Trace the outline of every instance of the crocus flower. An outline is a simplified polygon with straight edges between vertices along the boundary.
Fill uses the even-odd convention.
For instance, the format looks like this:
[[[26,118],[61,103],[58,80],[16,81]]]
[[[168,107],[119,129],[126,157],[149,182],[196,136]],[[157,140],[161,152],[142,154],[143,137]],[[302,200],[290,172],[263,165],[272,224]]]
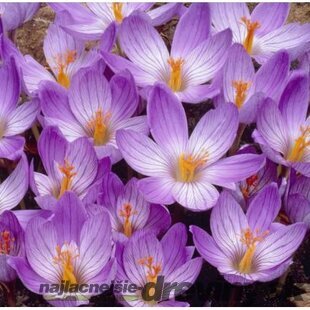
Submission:
[[[115,133],[120,129],[125,128],[129,128],[136,131],[148,133],[148,128],[145,116],[140,116],[132,117],[138,106],[138,95],[134,81],[130,73],[125,71],[116,75],[108,82],[99,67],[93,67],[83,71],[76,75],[68,92],[68,94],[57,85],[49,82],[45,82],[42,92],[40,92],[41,106],[44,116],[44,124],[58,126],[68,141],[73,141],[80,137],[87,137],[94,144],[97,155],[100,158],[109,156],[114,163],[121,159],[121,155],[117,148],[115,140]]]
[[[12,173],[0,184],[0,214],[6,210],[10,210],[17,206],[23,198],[26,193],[28,189],[29,181],[29,169],[27,159],[25,155],[23,154],[20,159],[16,167]]]
[[[30,128],[36,117],[39,111],[39,104],[38,100],[32,100],[31,102],[27,102],[17,106],[19,99],[21,89],[20,86],[20,76],[17,68],[14,59],[10,58],[11,59],[0,68],[0,80],[2,81],[0,87],[1,100],[0,107],[0,158],[6,158],[12,160],[14,160],[21,156],[24,147],[25,139],[19,135],[29,128]]]
[[[70,288],[75,285],[108,283],[114,278],[116,265],[113,258],[111,260],[112,248],[112,240],[111,227],[108,214],[103,212],[92,217],[87,217],[84,206],[74,193],[67,191],[57,203],[54,216],[48,219],[37,216],[30,221],[25,232],[25,240],[26,258],[14,257],[8,260],[9,264],[15,269],[19,277],[27,288],[32,292],[43,295],[48,302],[57,306],[75,306],[87,303],[92,294],[89,291],[83,294],[66,290],[62,292],[40,291],[40,285],[59,286],[64,283],[68,283]]]
[[[192,231],[195,245],[198,251],[205,260],[218,269],[228,282],[235,284],[237,283],[243,285],[252,283],[256,281],[265,282],[270,281],[281,276],[292,262],[292,256],[301,243],[305,235],[306,230],[306,226],[301,223],[285,226],[280,224],[272,223],[276,217],[281,207],[280,196],[276,184],[271,184],[263,189],[252,201],[246,214],[244,214],[240,206],[229,193],[223,192],[217,204],[212,210],[210,222],[212,237],[206,232],[197,226],[191,226],[190,229]]]
[[[160,241],[152,233],[145,231],[140,232],[136,234],[126,243],[124,247],[118,249],[116,255],[118,262],[118,268],[116,280],[121,281],[128,281],[129,284],[135,284],[140,290],[134,293],[126,292],[121,292],[115,295],[121,303],[127,306],[188,306],[187,303],[175,301],[174,299],[181,291],[175,291],[167,292],[167,288],[160,287],[159,290],[161,294],[158,300],[146,301],[140,289],[145,288],[147,284],[159,285],[163,285],[162,281],[167,284],[181,285],[186,283],[182,291],[183,292],[193,284],[199,274],[202,264],[202,258],[192,258],[194,247],[186,247],[187,237],[187,232],[184,224],[178,223],[171,227]],[[150,289],[150,296],[154,295],[154,287]]]
[[[217,84],[204,84],[212,80],[225,62],[228,50],[231,44],[231,31],[228,29],[214,36],[210,36],[210,23],[209,8],[208,4],[192,4],[188,10],[183,14],[179,21],[175,31],[170,54],[160,34],[155,29],[145,14],[138,12],[132,14],[124,20],[120,27],[119,34],[119,40],[122,51],[126,54],[129,60],[107,52],[103,52],[103,57],[109,66],[116,72],[126,68],[131,71],[138,86],[147,87],[145,91],[156,82],[166,83],[182,102],[197,103],[214,96],[219,92]]]
[[[5,31],[11,31],[17,28],[22,24],[26,22],[32,18],[32,17],[40,7],[40,3],[1,3],[0,6],[0,11],[1,17]]]
[[[289,56],[286,52],[282,51],[275,54],[263,65],[259,69],[256,73],[252,60],[242,45],[238,44],[234,44],[229,51],[226,63],[223,69],[223,95],[224,99],[222,103],[227,102],[231,102],[238,106],[240,123],[249,124],[256,121],[257,111],[264,97],[269,97],[276,101],[279,99],[287,82],[290,64]]]
[[[291,79],[285,89],[281,97],[280,102],[278,107],[276,103],[269,99],[267,99],[260,109],[257,120],[257,129],[253,134],[254,139],[260,144],[263,151],[271,160],[284,166],[293,168],[305,176],[310,176],[310,131],[309,118],[307,118],[307,113],[309,98],[309,80],[307,75],[296,73]]]
[[[92,189],[96,189],[100,185],[103,174],[109,170],[109,164],[107,159],[101,168],[92,144],[83,136],[70,144],[56,127],[47,127],[41,134],[38,143],[38,151],[47,175],[40,173],[31,171],[31,185],[33,192],[37,195],[36,200],[42,209],[46,209],[53,210],[58,199],[67,191],[73,191],[79,198],[87,200],[92,193]],[[103,171],[98,171],[100,167]]]
[[[25,256],[24,243],[24,232],[17,219],[13,212],[9,211],[4,211],[0,216],[0,266],[1,264],[0,273],[0,281],[5,283],[13,281],[16,277],[16,273],[14,269],[7,264],[7,260],[11,257],[18,256]]]
[[[91,66],[97,62],[100,58],[99,54],[95,51],[85,51],[85,47],[83,42],[75,39],[67,33],[57,24],[51,24],[44,39],[43,49],[46,60],[52,72],[52,73],[40,64],[29,55],[26,55],[20,64],[23,74],[24,83],[29,94],[31,94],[37,91],[41,82],[44,81],[50,81],[57,82],[65,88],[69,88],[72,78],[79,69]]]
[[[142,194],[137,187],[137,178],[131,178],[128,183],[124,186],[122,182],[115,173],[110,172],[104,176],[101,189],[99,189],[99,194],[98,203],[110,212],[112,228],[116,240],[126,240],[136,232],[142,229],[147,229],[151,230],[156,234],[164,232],[169,228],[171,221],[170,213],[164,205],[151,204],[145,200]]]
[[[57,15],[65,14],[70,17],[71,22],[62,26],[66,31],[77,38],[85,40],[96,40],[100,39],[102,35],[111,23],[121,24],[124,18],[125,18],[135,11],[146,11],[152,20],[152,25],[157,26],[162,24],[173,18],[173,16],[178,14],[180,7],[184,5],[180,3],[172,3],[166,4],[152,10],[153,3],[116,3],[87,3],[87,7],[77,3],[52,3],[48,4],[56,11]]]
[[[187,122],[184,109],[178,100],[165,85],[161,84],[155,86],[149,97],[147,114],[152,135],[155,141],[140,133],[129,130],[120,130],[117,134],[117,144],[124,158],[131,167],[140,173],[150,177],[139,181],[139,187],[149,202],[164,204],[170,204],[176,201],[183,206],[194,211],[200,211],[212,208],[218,199],[219,193],[213,184],[221,186],[234,188],[234,183],[242,180],[254,174],[264,165],[265,159],[263,155],[243,154],[221,159],[231,146],[235,138],[238,125],[238,110],[233,104],[222,105],[216,109],[208,112],[203,116],[189,138]]]
[[[211,3],[212,23],[215,31],[218,32],[228,28],[232,29],[233,37],[233,42],[242,44],[250,55],[259,63],[263,63],[269,59],[274,53],[285,48],[290,55],[292,59],[296,59],[300,54],[304,52],[310,41],[310,24],[301,25],[297,23],[285,24],[289,11],[289,3],[261,3],[256,6],[250,15],[247,3]]]

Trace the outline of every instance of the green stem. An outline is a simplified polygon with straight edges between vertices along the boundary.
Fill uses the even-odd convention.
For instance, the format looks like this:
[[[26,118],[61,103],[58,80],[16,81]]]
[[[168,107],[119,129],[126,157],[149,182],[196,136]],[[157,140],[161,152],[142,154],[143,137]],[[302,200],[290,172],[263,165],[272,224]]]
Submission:
[[[240,146],[241,139],[246,127],[246,124],[240,124],[237,133],[237,135],[233,144],[228,152],[229,155],[234,155],[238,150]]]
[[[37,142],[38,142],[40,134],[38,128],[36,124],[34,124],[31,129],[34,136]]]

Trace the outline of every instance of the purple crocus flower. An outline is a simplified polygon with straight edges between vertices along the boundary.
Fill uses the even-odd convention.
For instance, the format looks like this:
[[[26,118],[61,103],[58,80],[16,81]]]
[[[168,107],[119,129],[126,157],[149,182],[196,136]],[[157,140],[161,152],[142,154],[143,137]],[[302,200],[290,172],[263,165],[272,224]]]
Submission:
[[[182,102],[197,103],[217,95],[219,91],[217,83],[210,84],[205,84],[214,78],[225,62],[229,48],[231,44],[231,31],[228,29],[220,33],[213,36],[210,35],[210,16],[208,4],[192,4],[188,10],[182,16],[179,21],[175,31],[170,54],[164,41],[152,25],[150,21],[144,13],[135,13],[124,19],[119,31],[119,38],[121,49],[127,56],[129,60],[114,54],[103,52],[103,57],[109,66],[116,72],[126,68],[131,71],[138,86],[147,87],[145,91],[156,82],[166,83]]]
[[[228,102],[232,102],[238,107],[239,113],[239,118],[241,123],[248,124],[253,123],[256,119],[258,107],[262,102],[264,97],[269,97],[276,101],[278,100],[283,91],[288,79],[289,69],[290,65],[289,56],[286,52],[282,51],[275,54],[255,73],[254,65],[251,58],[241,44],[234,44],[229,51],[229,55],[223,70],[223,89],[222,89],[224,100],[220,103]]]
[[[44,41],[43,49],[46,60],[52,72],[51,73],[29,55],[26,55],[20,63],[26,88],[29,94],[31,94],[37,91],[42,81],[50,81],[57,82],[65,88],[69,88],[73,77],[78,70],[92,65],[99,61],[100,57],[98,53],[92,50],[88,52],[85,50],[85,46],[83,42],[75,39],[67,33],[57,24],[51,24],[48,29]]]
[[[190,229],[192,231],[195,245],[198,251],[204,259],[219,270],[219,271],[230,283],[243,285],[252,283],[256,281],[265,282],[270,281],[281,276],[292,262],[292,256],[302,242],[306,232],[306,225],[299,223],[287,226],[277,223],[272,223],[278,214],[281,206],[280,196],[276,184],[271,184],[263,189],[252,201],[245,216],[242,209],[229,193],[223,192],[217,204],[212,211],[210,222],[212,237],[206,232],[197,226],[191,226]]]
[[[285,24],[289,11],[289,3],[261,3],[256,6],[250,15],[247,3],[211,3],[212,23],[215,31],[218,32],[228,28],[232,29],[233,37],[233,42],[242,44],[250,55],[259,63],[264,63],[276,52],[283,49],[287,50],[291,57],[291,59],[295,59],[304,52],[310,41],[310,24],[301,25],[297,23]]]
[[[67,191],[73,191],[80,198],[88,201],[92,199],[93,192],[100,184],[103,176],[109,169],[109,160],[105,159],[100,165],[93,147],[86,137],[81,137],[70,144],[56,127],[47,127],[41,134],[38,144],[38,151],[47,175],[36,172],[31,172],[31,186],[33,191],[36,195],[36,200],[40,207],[44,209],[54,210],[57,200]]]
[[[173,16],[178,14],[183,4],[179,3],[172,3],[166,4],[152,10],[153,3],[119,3],[116,2],[112,3],[87,3],[87,7],[77,3],[51,3],[49,4],[59,16],[65,14],[70,17],[70,22],[62,27],[69,33],[77,38],[85,40],[98,40],[109,26],[113,23],[117,25],[121,24],[124,18],[125,18],[135,11],[146,11],[151,19],[154,26],[157,26],[163,24],[173,18]]]
[[[16,167],[12,173],[0,184],[0,214],[6,210],[10,210],[17,206],[23,198],[28,190],[29,180],[29,169],[27,159],[25,155],[23,154],[20,159]]]
[[[300,73],[295,73],[287,85],[280,99],[279,107],[271,99],[267,99],[262,106],[259,112],[257,120],[257,129],[253,134],[254,139],[259,143],[264,153],[273,161],[287,167],[292,167],[305,176],[310,176],[310,129],[309,116],[307,119],[307,113],[309,98],[309,80],[307,75]]]
[[[16,273],[14,269],[7,264],[7,260],[11,257],[18,256],[25,256],[24,241],[24,232],[17,219],[13,212],[9,211],[4,211],[0,216],[0,266],[1,264],[0,273],[0,281],[5,283],[13,281],[16,277]]]
[[[26,22],[32,18],[32,17],[40,7],[40,3],[1,3],[0,6],[0,11],[1,17],[5,31],[11,31],[17,28],[22,24]]]
[[[54,83],[45,82],[40,93],[41,106],[44,116],[44,124],[58,126],[68,141],[73,141],[80,137],[87,137],[94,144],[97,155],[100,158],[109,156],[113,164],[122,158],[115,142],[115,133],[122,128],[126,128],[147,134],[148,128],[145,116],[138,116],[132,117],[138,106],[138,96],[135,84],[131,75],[127,70],[116,75],[108,82],[104,76],[102,70],[97,67],[93,67],[78,73],[73,80],[68,93]]]
[[[16,271],[20,279],[29,290],[35,293],[43,295],[48,302],[56,306],[75,306],[88,303],[88,299],[97,293],[88,291],[84,293],[65,290],[56,292],[40,290],[40,285],[45,284],[51,287],[59,286],[64,283],[68,283],[70,287],[77,285],[88,284],[99,285],[110,282],[114,278],[116,270],[116,262],[112,257],[112,238],[110,221],[107,213],[103,212],[92,217],[87,217],[84,206],[74,193],[67,191],[57,203],[54,216],[48,219],[37,216],[30,221],[25,232],[25,240],[26,258],[16,257],[11,258],[7,261]]]
[[[21,156],[24,147],[25,139],[19,135],[29,128],[30,128],[36,117],[39,112],[39,101],[34,99],[30,102],[27,102],[17,106],[19,100],[21,88],[20,83],[20,76],[14,60],[15,59],[11,58],[0,69],[0,80],[2,81],[0,87],[1,100],[0,107],[0,158],[6,158],[11,160],[15,160]]]
[[[146,287],[147,284],[161,285],[164,283],[158,283],[160,277],[160,282],[182,284],[186,283],[187,290],[194,282],[199,274],[202,264],[202,258],[192,258],[194,247],[186,247],[187,239],[187,231],[184,224],[178,223],[171,227],[160,241],[153,234],[146,231],[142,231],[136,234],[126,243],[124,247],[119,247],[116,253],[118,264],[118,268],[116,280],[121,281],[127,281],[141,289],[134,293],[127,292],[116,294],[116,296],[121,303],[127,306],[188,306],[187,303],[175,301],[174,298],[181,292],[159,288],[161,295],[157,300],[148,301],[144,300],[141,288]],[[152,291],[155,288],[151,288],[149,295],[153,295]]]
[[[110,172],[104,176],[101,189],[99,191],[98,203],[110,212],[112,228],[116,240],[125,241],[135,233],[143,229],[147,229],[151,230],[156,234],[164,232],[170,227],[171,221],[170,213],[165,206],[156,204],[151,204],[144,199],[143,195],[139,191],[137,187],[138,180],[135,178],[131,178],[129,182],[124,186],[122,182],[115,173]]]
[[[116,138],[118,146],[128,164],[136,171],[150,177],[139,181],[139,187],[148,201],[161,204],[170,204],[176,201],[183,206],[194,211],[202,211],[213,207],[217,200],[219,195],[218,191],[213,184],[226,187],[235,188],[234,182],[240,181],[254,174],[264,165],[265,157],[261,155],[249,154],[243,154],[221,159],[231,146],[235,138],[238,125],[238,110],[233,104],[222,105],[216,109],[208,112],[203,116],[189,138],[186,116],[184,109],[179,101],[165,85],[161,84],[155,86],[150,94],[147,113],[152,135],[156,143],[143,134],[129,130],[120,130],[117,134]]]

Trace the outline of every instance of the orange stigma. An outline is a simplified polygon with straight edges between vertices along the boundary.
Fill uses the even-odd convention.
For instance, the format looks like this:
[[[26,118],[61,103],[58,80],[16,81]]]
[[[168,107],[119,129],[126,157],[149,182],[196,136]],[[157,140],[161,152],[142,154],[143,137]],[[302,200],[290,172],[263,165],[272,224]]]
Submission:
[[[58,244],[56,247],[56,255],[53,259],[53,260],[55,264],[59,264],[62,268],[62,281],[68,282],[71,284],[77,284],[77,280],[75,275],[74,272],[74,268],[73,263],[76,258],[79,257],[78,249],[76,245],[72,244],[65,243],[61,248]]]
[[[246,50],[249,54],[251,54],[253,46],[254,38],[255,31],[259,28],[260,28],[260,23],[256,21],[254,22],[250,22],[252,21],[246,18],[247,17],[242,17],[241,20],[245,25],[247,29],[247,35],[243,43],[243,45]]]
[[[63,55],[58,55],[56,58],[58,73],[57,78],[57,82],[61,85],[66,88],[69,88],[70,84],[70,79],[67,72],[68,66],[76,60],[77,55],[76,51],[68,51]]]
[[[146,267],[147,271],[147,276],[146,278],[148,282],[156,283],[157,282],[157,278],[162,269],[161,265],[159,264],[154,264],[154,260],[152,256],[150,256],[148,257],[142,258],[138,260],[138,264],[139,264]]]
[[[91,131],[94,141],[94,145],[98,146],[106,144],[109,140],[110,134],[109,136],[108,125],[109,121],[111,117],[111,113],[109,112],[108,111],[105,115],[101,109],[99,109],[95,114],[95,116],[89,121],[88,126]]]
[[[132,234],[132,224],[130,220],[130,217],[135,214],[137,214],[137,211],[132,208],[131,204],[127,203],[123,205],[123,209],[119,212],[120,216],[124,218],[123,228],[124,230],[124,234],[128,237],[130,237]]]
[[[74,176],[78,173],[74,172],[73,173],[74,167],[74,166],[70,164],[67,160],[64,160],[64,164],[63,166],[59,166],[59,169],[63,175],[63,177],[61,183],[61,187],[60,192],[58,198],[60,198],[64,193],[66,191],[70,190],[72,185],[72,180]]]
[[[253,233],[250,229],[251,228],[247,228],[247,229],[243,231],[243,234],[241,238],[241,242],[246,245],[247,249],[240,262],[239,263],[238,268],[241,273],[243,273],[247,274],[252,272],[253,266],[253,259],[255,252],[257,243],[263,240],[269,233],[269,231],[265,231],[260,235],[258,235],[259,230],[256,230],[256,237]]]
[[[234,87],[235,91],[235,103],[239,110],[241,108],[245,100],[246,100],[247,92],[251,85],[251,82],[235,81],[233,81],[232,86]]]
[[[245,187],[241,187],[241,191],[244,197],[244,198],[248,198],[250,194],[250,191],[257,186],[258,176],[259,175],[253,175],[246,179],[246,185]]]
[[[301,130],[301,135],[296,139],[293,147],[289,153],[287,157],[287,159],[288,161],[297,162],[301,161],[303,157],[305,151],[308,146],[310,146],[310,126],[308,126],[305,128],[302,126],[301,125],[300,132]]]
[[[170,76],[168,84],[171,89],[175,92],[177,92],[181,90],[182,84],[182,67],[184,63],[184,60],[180,58],[178,59],[169,58],[168,61],[169,66],[170,64]]]
[[[121,3],[116,2],[112,4],[112,7],[115,19],[118,23],[121,23],[123,19],[122,10],[123,4]]]
[[[9,231],[5,230],[0,233],[0,254],[3,255],[9,255],[13,249],[14,245],[14,243],[15,239],[11,237],[11,233]]]

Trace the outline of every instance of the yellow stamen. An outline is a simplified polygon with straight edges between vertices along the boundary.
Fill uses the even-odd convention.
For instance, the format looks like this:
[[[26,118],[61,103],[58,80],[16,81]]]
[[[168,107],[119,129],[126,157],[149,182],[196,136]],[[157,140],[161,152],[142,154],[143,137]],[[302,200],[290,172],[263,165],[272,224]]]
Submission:
[[[130,220],[130,217],[135,214],[137,214],[137,211],[133,209],[131,205],[128,203],[126,204],[124,204],[123,208],[120,212],[120,216],[123,217],[124,217],[124,221],[123,225],[124,233],[127,237],[130,237],[132,234],[132,224]]]
[[[76,51],[68,51],[62,56],[58,55],[56,58],[57,66],[58,69],[57,82],[61,85],[66,88],[69,88],[70,84],[70,79],[67,71],[69,64],[73,63],[76,59]]]
[[[247,35],[243,43],[243,45],[246,50],[249,54],[252,52],[255,31],[259,28],[260,28],[260,23],[256,21],[254,22],[250,22],[252,21],[246,18],[247,17],[242,17],[241,20],[245,25],[247,29]]]
[[[288,161],[297,162],[302,160],[304,153],[307,147],[310,146],[310,126],[305,127],[307,128],[302,127],[300,128],[301,132],[301,135],[296,139],[293,147],[289,153],[287,157],[287,159]]]
[[[266,231],[259,236],[257,235],[258,231],[256,231],[256,237],[248,227],[243,233],[243,234],[240,240],[246,245],[247,249],[240,262],[239,263],[238,267],[240,272],[246,274],[251,273],[253,268],[253,259],[255,252],[257,243],[261,241],[268,235],[269,231]]]
[[[60,192],[58,198],[60,198],[64,193],[66,191],[70,190],[71,188],[73,177],[78,173],[74,172],[73,173],[74,167],[74,166],[70,164],[66,159],[63,166],[59,166],[59,170],[63,173],[63,177],[61,183],[61,187]]]
[[[138,260],[138,264],[139,264],[146,267],[147,271],[147,276],[146,278],[148,282],[152,282],[155,283],[157,282],[157,278],[162,269],[161,265],[159,264],[154,264],[154,260],[152,256],[147,257],[143,258],[142,258]]]
[[[115,18],[118,23],[121,23],[123,19],[122,10],[123,4],[121,3],[116,2],[112,4],[113,11]]]
[[[9,231],[5,230],[0,233],[0,254],[5,255],[9,255],[13,249],[14,245],[14,243],[15,239],[11,237],[11,235]]]
[[[105,114],[103,113],[101,109],[99,109],[95,114],[95,116],[89,121],[88,126],[92,133],[92,135],[94,139],[94,144],[97,146],[106,144],[109,140],[110,134],[109,135],[108,124],[111,117],[111,113],[109,112]]]
[[[245,100],[246,100],[247,92],[251,85],[251,82],[235,81],[233,81],[232,86],[234,87],[235,91],[235,103],[239,110],[241,108]]]
[[[77,280],[75,275],[74,273],[74,269],[73,262],[79,255],[80,254],[76,253],[77,249],[73,249],[67,244],[63,244],[65,245],[61,248],[58,244],[56,247],[56,255],[54,258],[54,263],[62,266],[63,273],[62,276],[62,281],[68,282],[71,284],[77,284]]]
[[[182,84],[182,67],[184,63],[184,60],[180,58],[178,59],[169,58],[168,61],[169,66],[170,64],[170,78],[168,84],[171,89],[175,92],[177,92],[181,90]]]
[[[178,170],[177,177],[178,181],[185,182],[190,182],[194,181],[197,175],[197,169],[205,164],[207,160],[207,153],[201,158],[197,158],[190,156],[192,155],[186,156],[183,154],[179,157],[178,166]]]

